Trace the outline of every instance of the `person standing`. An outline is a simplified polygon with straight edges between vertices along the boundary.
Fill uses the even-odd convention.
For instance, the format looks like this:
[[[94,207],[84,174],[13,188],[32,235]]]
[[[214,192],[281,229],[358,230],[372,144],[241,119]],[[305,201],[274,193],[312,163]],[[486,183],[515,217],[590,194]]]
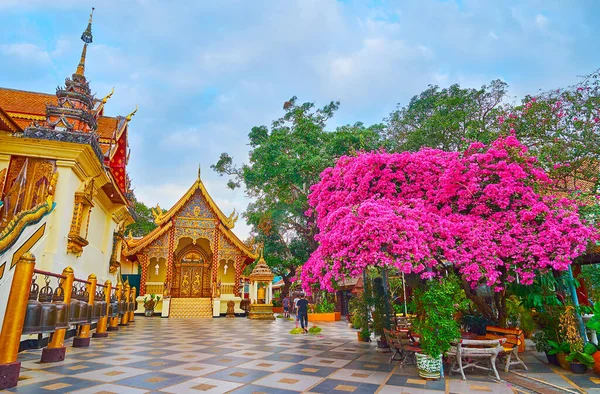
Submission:
[[[297,303],[297,310],[298,310],[297,314],[299,321],[300,319],[301,326],[305,333],[309,332],[308,331],[308,300],[306,300],[304,294],[301,294],[299,299]]]
[[[295,313],[296,319],[296,328],[298,327],[298,323],[299,319],[298,315],[297,304],[300,298],[299,298],[297,294],[296,295],[293,301],[293,305],[292,307],[294,315]]]
[[[284,317],[287,318],[289,318],[289,307],[290,301],[289,296],[286,296],[283,300],[282,304],[283,304],[284,313]]]

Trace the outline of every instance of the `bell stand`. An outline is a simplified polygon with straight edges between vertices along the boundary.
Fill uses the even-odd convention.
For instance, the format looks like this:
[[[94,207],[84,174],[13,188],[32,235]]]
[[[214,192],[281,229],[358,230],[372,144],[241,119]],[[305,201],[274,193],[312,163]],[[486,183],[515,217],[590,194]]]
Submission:
[[[64,361],[67,348],[64,345],[64,340],[67,328],[62,328],[57,330],[51,334],[51,339],[47,347],[42,350],[41,363]],[[71,300],[72,290],[74,278],[74,270],[70,267],[66,267],[63,271],[61,275],[38,270],[34,270],[34,273],[37,273],[62,279],[61,286],[63,290],[64,297],[63,302],[69,304]]]
[[[109,313],[110,300],[112,285],[111,281],[107,280],[103,285],[96,285],[102,287],[103,287],[104,297],[105,297],[104,301],[106,302],[106,314],[103,316],[101,316],[97,323],[96,332],[91,336],[94,338],[103,338],[108,337],[107,326],[108,325]]]
[[[90,343],[90,333],[91,323],[87,322],[89,323],[80,324],[77,329],[77,334],[73,341],[73,347],[88,347]],[[94,304],[95,300],[95,295],[97,282],[97,278],[93,273],[88,276],[88,280],[84,280],[75,278],[75,281],[86,285],[88,294],[88,307],[93,309]]]
[[[118,314],[118,312],[116,317],[109,317],[109,326],[107,327],[107,331],[118,331],[119,319]],[[116,287],[111,288],[115,291],[115,295],[117,296],[117,304],[118,306],[122,296],[122,283],[118,282]]]

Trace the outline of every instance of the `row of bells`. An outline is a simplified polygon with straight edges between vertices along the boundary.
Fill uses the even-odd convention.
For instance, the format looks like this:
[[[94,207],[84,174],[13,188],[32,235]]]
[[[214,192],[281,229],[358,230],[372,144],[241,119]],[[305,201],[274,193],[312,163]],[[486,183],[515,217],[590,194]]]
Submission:
[[[96,323],[101,317],[106,316],[114,318],[134,310],[134,303],[123,300],[119,302],[116,296],[112,295],[110,305],[105,300],[102,290],[95,294],[93,305],[87,302],[89,296],[87,291],[82,288],[78,290],[73,286],[72,297],[69,304],[64,302],[64,290],[59,285],[53,293],[48,282],[40,291],[38,286],[34,281],[30,291],[22,334],[29,334],[48,333],[74,325]]]

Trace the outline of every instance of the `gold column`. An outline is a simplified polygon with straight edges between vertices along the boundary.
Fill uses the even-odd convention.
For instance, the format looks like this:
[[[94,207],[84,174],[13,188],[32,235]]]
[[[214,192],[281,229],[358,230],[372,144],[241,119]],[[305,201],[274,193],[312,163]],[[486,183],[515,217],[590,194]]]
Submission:
[[[128,320],[129,314],[128,310],[128,306],[127,304],[127,309],[123,315],[122,314],[120,326],[127,326],[128,324]],[[130,286],[128,282],[127,283],[126,281],[124,291],[125,289],[124,297],[125,301],[129,303],[130,287]]]
[[[8,299],[7,306],[0,334],[0,364],[7,364],[16,362],[20,341],[21,334],[23,327],[33,273],[35,266],[35,257],[30,253],[25,253],[18,261],[15,267],[15,271]]]
[[[90,340],[90,324],[83,324],[78,327],[78,335],[74,338],[73,343],[73,347],[85,347],[89,346]],[[95,299],[95,295],[97,282],[97,277],[93,273],[88,276],[88,284],[86,285],[88,293],[88,299],[87,301],[89,306],[93,311]]]
[[[114,317],[110,318],[110,324],[108,330],[109,331],[117,331],[118,329],[119,320],[118,313],[116,317]],[[116,289],[117,300],[117,304],[120,302],[121,298],[121,291],[123,286],[120,280],[117,284]]]
[[[110,311],[110,299],[112,284],[110,280],[106,280],[104,284],[104,291],[105,301],[107,305],[106,311],[106,315],[102,316],[98,322],[97,325],[96,331],[93,335],[94,338],[99,338],[108,337],[107,329],[108,319],[108,315]]]
[[[66,349],[64,346],[64,339],[66,331],[66,328],[56,330],[53,334],[48,347],[44,348],[42,352],[41,362],[54,362],[63,361],[65,357]],[[62,280],[61,285],[64,291],[64,302],[69,305],[71,298],[74,279],[74,270],[69,266],[64,269],[62,274],[66,278]]]
[[[131,290],[130,295],[131,303],[133,304],[133,308],[129,313],[129,322],[134,322],[134,315],[136,308],[137,310],[136,291],[136,287],[132,287]]]

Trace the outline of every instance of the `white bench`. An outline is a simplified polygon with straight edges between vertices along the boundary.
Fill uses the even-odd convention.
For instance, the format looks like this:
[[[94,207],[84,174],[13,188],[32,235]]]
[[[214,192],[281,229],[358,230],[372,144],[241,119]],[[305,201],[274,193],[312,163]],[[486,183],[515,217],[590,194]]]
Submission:
[[[484,340],[476,340],[462,339],[452,347],[448,354],[449,358],[453,356],[454,360],[450,368],[449,373],[460,372],[463,380],[467,380],[463,371],[467,368],[476,368],[494,372],[496,379],[501,380],[495,365],[497,357],[503,350],[503,345],[506,341],[505,337],[500,339]],[[482,364],[489,363],[489,367]]]

